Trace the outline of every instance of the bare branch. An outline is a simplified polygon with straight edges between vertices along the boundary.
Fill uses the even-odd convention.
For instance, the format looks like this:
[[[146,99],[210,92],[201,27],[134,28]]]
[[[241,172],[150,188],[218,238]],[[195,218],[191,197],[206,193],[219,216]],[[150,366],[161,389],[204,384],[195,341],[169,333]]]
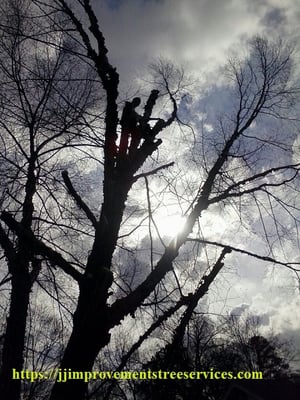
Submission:
[[[154,169],[154,170],[147,172],[143,173],[133,176],[134,183],[135,182],[139,179],[152,175],[156,174],[159,171],[170,167],[174,165],[176,163],[174,162],[170,162],[170,163],[163,165]]]
[[[298,269],[292,266],[293,265],[299,265],[300,263],[294,263],[288,262],[290,263],[280,261],[268,256],[262,256],[256,253],[250,252],[246,250],[245,250],[221,243],[204,239],[193,238],[189,238],[188,237],[187,242],[196,242],[205,244],[212,245],[224,248],[227,248],[233,251],[253,257],[263,261],[271,262],[271,263],[283,266],[288,268],[295,272],[300,272],[300,268]]]
[[[54,265],[56,265],[62,269],[65,273],[69,275],[73,278],[79,283],[83,275],[77,271],[72,265],[63,258],[61,254],[58,253],[54,250],[47,246],[42,242],[38,239],[35,236],[31,231],[25,230],[23,226],[13,218],[11,214],[5,211],[3,211],[1,215],[1,219],[6,223],[8,227],[14,231],[20,238],[24,243],[27,243],[28,247],[31,248],[34,254],[38,254],[48,259]]]
[[[97,229],[98,224],[96,218],[92,212],[87,205],[76,191],[68,175],[68,171],[63,171],[62,174],[63,179],[66,186],[70,194],[74,199],[79,208],[85,213],[87,217],[91,222],[94,228]]]

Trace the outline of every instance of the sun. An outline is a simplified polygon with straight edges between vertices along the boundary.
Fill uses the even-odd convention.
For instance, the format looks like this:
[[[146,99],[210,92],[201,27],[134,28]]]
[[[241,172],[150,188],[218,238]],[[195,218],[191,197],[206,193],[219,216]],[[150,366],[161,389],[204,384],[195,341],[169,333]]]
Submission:
[[[166,215],[162,215],[156,216],[155,221],[156,226],[158,230],[159,235],[162,237],[173,237],[177,235],[183,228],[185,222],[185,218],[178,214],[174,214],[170,215],[164,214]]]

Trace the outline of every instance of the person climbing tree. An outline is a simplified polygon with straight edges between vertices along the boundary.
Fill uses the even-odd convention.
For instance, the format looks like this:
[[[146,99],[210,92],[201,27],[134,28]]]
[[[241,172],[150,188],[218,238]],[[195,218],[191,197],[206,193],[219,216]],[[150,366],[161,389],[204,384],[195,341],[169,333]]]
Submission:
[[[139,106],[142,100],[138,97],[136,97],[130,102],[126,102],[125,104],[120,122],[121,126],[121,136],[119,148],[119,155],[123,158],[126,156],[127,152],[132,153],[137,149],[140,142],[141,138],[140,128],[138,124],[142,117],[135,111],[135,108]],[[129,146],[129,136],[132,139]]]

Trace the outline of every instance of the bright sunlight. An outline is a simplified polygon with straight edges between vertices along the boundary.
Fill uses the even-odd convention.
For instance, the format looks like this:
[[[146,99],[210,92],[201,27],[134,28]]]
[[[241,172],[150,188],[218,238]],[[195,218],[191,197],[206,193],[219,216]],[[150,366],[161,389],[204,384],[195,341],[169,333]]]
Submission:
[[[185,222],[185,218],[177,214],[172,214],[174,215],[166,215],[156,216],[155,221],[157,227],[159,232],[160,237],[173,237],[179,233],[183,227]]]

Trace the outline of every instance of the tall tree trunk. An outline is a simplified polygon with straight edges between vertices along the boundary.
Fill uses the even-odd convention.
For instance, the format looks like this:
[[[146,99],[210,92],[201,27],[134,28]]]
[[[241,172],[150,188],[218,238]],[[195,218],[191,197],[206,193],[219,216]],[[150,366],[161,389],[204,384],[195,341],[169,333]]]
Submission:
[[[74,323],[72,333],[68,342],[60,367],[62,373],[70,371],[88,372],[92,370],[96,358],[101,348],[108,344],[110,339],[109,329],[112,327],[109,323],[108,308],[105,304],[106,296],[100,295],[100,301],[93,293],[93,289],[97,289],[97,284],[92,288],[85,285],[81,287],[78,306],[73,319]],[[83,380],[77,380],[67,379],[67,382],[55,382],[51,395],[50,400],[63,400],[67,399],[78,400],[83,400],[87,389],[88,383]],[[107,293],[107,289],[112,281],[104,278],[101,285],[98,287],[99,293]]]
[[[87,391],[88,383],[81,379],[73,380],[71,375],[73,371],[86,372],[92,371],[95,360],[101,348],[108,344],[110,337],[109,332],[109,327],[104,323],[101,330],[99,327],[99,323],[95,322],[88,325],[90,326],[85,326],[84,323],[78,325],[74,325],[73,331],[68,343],[63,359],[60,366],[61,376],[64,381],[64,372],[66,372],[67,380],[64,382],[55,382],[50,398],[50,400],[63,400],[67,399],[78,400],[83,400]]]
[[[61,372],[76,371],[88,372],[92,370],[96,358],[101,348],[108,344],[110,339],[109,330],[113,325],[109,317],[107,304],[108,290],[113,280],[113,275],[110,270],[112,257],[115,247],[122,218],[125,203],[130,186],[127,181],[117,184],[111,182],[103,205],[98,229],[95,234],[94,245],[88,260],[85,273],[80,284],[80,292],[76,310],[73,319],[73,329],[60,366]],[[88,382],[69,379],[65,382],[55,382],[51,395],[50,400],[63,400],[67,399],[78,400],[83,400],[87,390]]]
[[[4,248],[8,263],[11,276],[11,295],[9,315],[7,322],[2,358],[2,363],[0,377],[0,392],[2,398],[12,400],[20,400],[21,379],[13,379],[13,369],[20,373],[23,368],[24,358],[23,354],[26,334],[26,324],[30,294],[33,282],[34,273],[36,278],[40,268],[39,264],[33,268],[33,257],[32,248],[28,247],[24,242],[18,241],[18,250],[17,254],[7,235],[4,239],[2,232],[2,243],[5,243]],[[33,202],[33,198],[36,188],[37,179],[34,172],[35,166],[35,156],[32,156],[29,162],[27,174],[27,179],[25,187],[25,196],[23,204],[21,225],[25,229],[30,229],[34,210]],[[32,268],[31,274],[29,270],[30,263]]]
[[[9,400],[20,400],[21,380],[19,379],[13,379],[13,369],[15,369],[19,374],[23,368],[23,353],[25,341],[26,323],[29,301],[31,287],[30,278],[25,265],[19,264],[18,273],[13,274],[12,279],[11,300],[10,305],[9,316],[7,319],[7,323],[2,356],[2,364],[0,378],[0,388],[1,398]]]

